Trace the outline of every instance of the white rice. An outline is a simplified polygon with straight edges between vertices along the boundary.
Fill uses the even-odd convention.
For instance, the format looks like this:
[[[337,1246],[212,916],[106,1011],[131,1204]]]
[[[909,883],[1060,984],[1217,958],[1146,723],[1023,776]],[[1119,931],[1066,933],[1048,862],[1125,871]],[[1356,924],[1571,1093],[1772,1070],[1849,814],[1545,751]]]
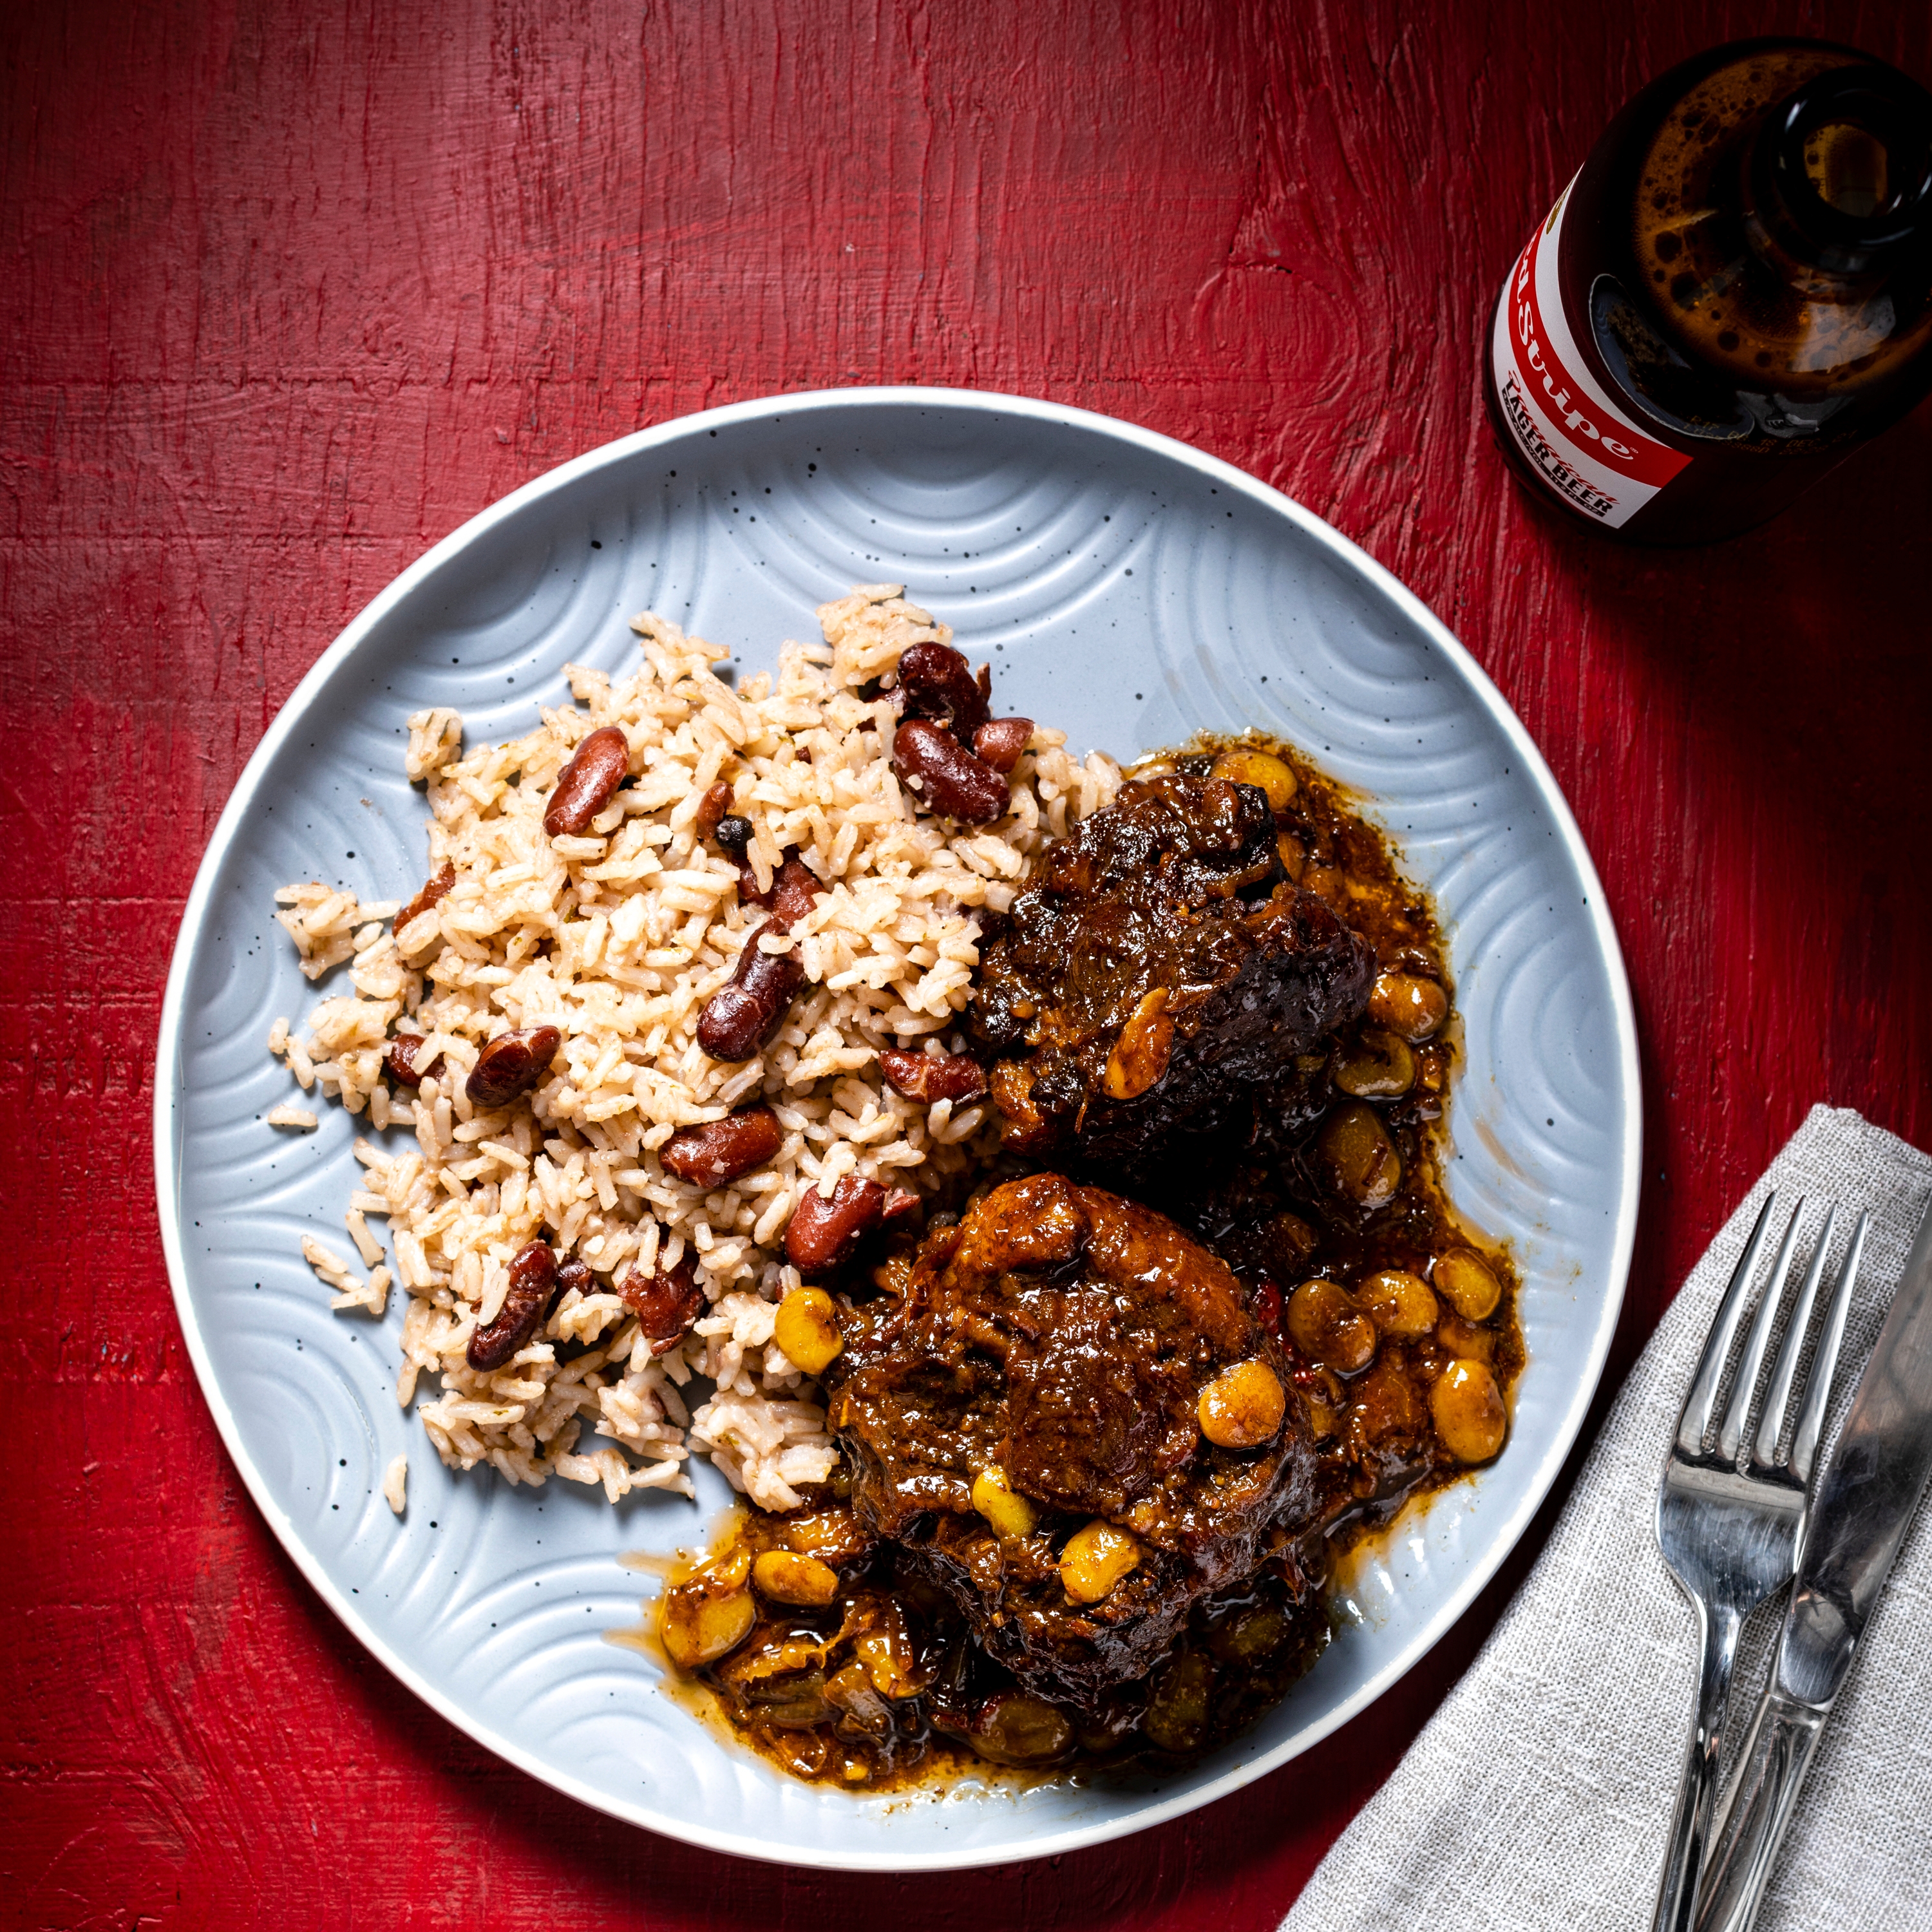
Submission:
[[[370,906],[320,883],[284,888],[279,914],[311,980],[346,964],[352,990],[321,1001],[302,1041],[278,1020],[268,1042],[302,1086],[415,1130],[415,1147],[396,1154],[357,1141],[368,1185],[352,1199],[346,1226],[370,1274],[364,1280],[312,1236],[303,1251],[340,1307],[381,1312],[392,1277],[364,1217],[386,1216],[406,1305],[398,1400],[407,1407],[427,1374],[435,1390],[418,1412],[442,1460],[460,1469],[488,1462],[513,1483],[541,1484],[552,1473],[605,1490],[691,1487],[683,1462],[694,1448],[762,1506],[788,1508],[835,1461],[816,1390],[771,1340],[775,1302],[800,1280],[779,1245],[796,1200],[848,1174],[933,1192],[964,1180],[996,1138],[987,1104],[918,1106],[884,1085],[877,1063],[882,1047],[960,1046],[983,908],[1003,911],[1045,842],[1112,799],[1121,774],[1103,754],[1072,760],[1061,733],[1038,728],[1013,777],[1012,812],[994,827],[956,827],[915,814],[891,766],[892,702],[859,695],[916,640],[950,641],[950,629],[883,584],[820,607],[823,645],[785,645],[776,679],[760,673],[735,692],[710,670],[726,652],[650,614],[634,620],[646,662],[627,680],[570,667],[576,707],[550,712],[528,737],[463,755],[460,718],[443,709],[412,716],[406,769],[428,790],[430,871],[450,862],[456,884],[437,905],[393,933],[397,902]],[[722,776],[754,831],[748,854],[763,885],[793,848],[827,888],[794,930],[808,984],[764,1053],[741,1066],[712,1062],[696,1045],[697,1018],[762,913],[739,902],[736,865],[703,843],[694,821],[705,790]],[[538,1238],[595,1271],[503,1369],[478,1374],[464,1358],[470,1334],[500,1307],[515,1251]],[[759,1100],[773,1108],[788,1137],[770,1164],[709,1193],[670,1176],[656,1156],[674,1131]],[[580,838],[548,838],[540,822],[560,770],[590,730],[622,727],[640,775]],[[524,1104],[479,1112],[462,1091],[482,1044],[504,1028],[544,1024],[565,1034],[559,1065]],[[613,1286],[628,1267],[670,1267],[690,1250],[710,1306],[678,1347],[657,1358]],[[386,1042],[401,1017],[425,1036],[417,1064],[443,1064],[412,1096],[382,1079]],[[579,1453],[586,1425],[606,1442]]]

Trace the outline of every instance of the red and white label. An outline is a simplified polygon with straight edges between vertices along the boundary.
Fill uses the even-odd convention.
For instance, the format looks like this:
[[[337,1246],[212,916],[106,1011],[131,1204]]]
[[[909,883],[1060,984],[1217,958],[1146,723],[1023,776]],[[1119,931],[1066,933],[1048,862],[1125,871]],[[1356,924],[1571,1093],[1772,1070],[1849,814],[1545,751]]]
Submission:
[[[1558,281],[1558,245],[1570,189],[1567,188],[1545,222],[1534,232],[1515,266],[1497,309],[1492,334],[1492,373],[1504,415],[1519,447],[1551,491],[1606,526],[1620,526],[1685,466],[1690,458],[1648,435],[1611,398],[1585,366],[1564,314]]]

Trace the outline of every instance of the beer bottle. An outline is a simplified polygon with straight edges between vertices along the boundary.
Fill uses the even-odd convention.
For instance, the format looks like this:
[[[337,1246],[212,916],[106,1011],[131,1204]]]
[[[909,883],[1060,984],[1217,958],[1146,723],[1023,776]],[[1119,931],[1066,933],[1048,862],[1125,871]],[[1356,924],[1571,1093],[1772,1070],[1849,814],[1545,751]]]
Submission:
[[[1731,536],[1774,515],[1833,464],[1903,416],[1932,386],[1932,95],[1898,70],[1849,48],[1809,40],[1766,38],[1725,44],[1676,67],[1626,104],[1513,265],[1497,307],[1484,362],[1486,399],[1504,452],[1532,489],[1576,520],[1639,542],[1689,544]]]

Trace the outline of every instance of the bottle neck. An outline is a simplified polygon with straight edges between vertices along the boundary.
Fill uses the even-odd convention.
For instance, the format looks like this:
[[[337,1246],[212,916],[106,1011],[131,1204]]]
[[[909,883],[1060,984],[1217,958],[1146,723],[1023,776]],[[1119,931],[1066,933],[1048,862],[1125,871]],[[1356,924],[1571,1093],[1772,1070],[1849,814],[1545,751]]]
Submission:
[[[1932,250],[1932,95],[1889,68],[1858,64],[1832,69],[1808,80],[1768,115],[1748,154],[1744,172],[1745,230],[1753,249],[1784,278],[1823,293],[1872,284]]]

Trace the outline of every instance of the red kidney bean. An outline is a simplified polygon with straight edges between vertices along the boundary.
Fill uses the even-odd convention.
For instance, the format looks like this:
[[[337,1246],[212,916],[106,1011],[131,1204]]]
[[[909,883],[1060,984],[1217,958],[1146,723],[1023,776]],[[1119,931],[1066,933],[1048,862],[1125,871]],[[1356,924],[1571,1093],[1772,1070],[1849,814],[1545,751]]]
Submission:
[[[987,1090],[984,1070],[968,1054],[932,1057],[922,1053],[888,1048],[878,1054],[882,1074],[889,1084],[904,1096],[927,1105],[943,1099],[960,1102],[978,1097]]]
[[[581,835],[610,802],[628,772],[628,744],[621,728],[608,725],[590,733],[580,744],[561,773],[543,820],[544,830],[550,837]]]
[[[508,1030],[491,1040],[483,1048],[466,1082],[465,1094],[473,1106],[490,1109],[504,1106],[537,1084],[547,1071],[562,1040],[560,1030],[553,1025]]]
[[[770,955],[759,950],[759,937],[776,928],[776,921],[765,921],[755,928],[741,952],[732,980],[712,994],[700,1015],[697,1035],[700,1048],[712,1058],[731,1063],[750,1060],[776,1034],[805,979],[804,967],[794,954]]]
[[[628,1270],[614,1291],[635,1315],[655,1354],[664,1352],[687,1332],[705,1307],[705,1298],[695,1279],[695,1259],[688,1248],[675,1268],[644,1276],[634,1266]]]
[[[700,836],[712,837],[729,812],[733,796],[733,788],[728,782],[720,779],[708,788],[701,800],[695,818]]]
[[[400,910],[392,922],[392,932],[400,933],[416,918],[438,904],[452,888],[456,879],[453,864],[447,860],[412,900]]]
[[[556,1282],[557,1268],[553,1250],[542,1240],[532,1240],[520,1250],[510,1263],[508,1288],[495,1318],[473,1332],[465,1354],[471,1369],[488,1372],[501,1367],[525,1345],[543,1317]]]
[[[808,868],[794,858],[787,858],[767,898],[773,916],[755,928],[741,950],[731,980],[712,994],[698,1018],[698,1044],[708,1055],[720,1060],[740,1061],[751,1058],[775,1035],[806,979],[805,968],[795,952],[774,955],[761,951],[758,941],[764,934],[787,933],[824,888]]]
[[[556,1287],[550,1297],[547,1314],[554,1314],[559,1304],[569,1291],[574,1288],[582,1296],[592,1292],[593,1277],[590,1267],[579,1258],[574,1256],[558,1265]]]
[[[921,1198],[916,1193],[896,1188],[888,1191],[881,1207],[880,1225],[891,1225],[917,1214],[921,1206]]]
[[[969,740],[988,716],[988,680],[983,670],[976,681],[965,656],[953,648],[930,641],[911,645],[899,659],[897,674],[902,717],[931,720],[950,728],[963,740]]]
[[[736,848],[740,871],[740,896],[743,902],[772,910],[783,931],[788,931],[825,886],[790,853],[787,854],[774,873],[770,886],[761,891],[757,884],[756,874],[745,848],[748,844],[752,831],[748,820],[724,821],[744,825],[744,838]]]
[[[1027,748],[1034,731],[1033,720],[1015,716],[989,719],[972,735],[972,749],[975,756],[1002,776],[1011,772]]]
[[[794,857],[787,856],[774,881],[770,903],[775,921],[787,932],[808,912],[814,899],[826,889],[808,868]]]
[[[398,1034],[391,1040],[386,1058],[386,1069],[392,1080],[410,1088],[418,1087],[422,1079],[434,1073],[443,1062],[440,1052],[426,1066],[418,1066],[416,1060],[424,1045],[424,1036]]]
[[[1006,779],[944,731],[921,720],[903,723],[896,732],[892,748],[893,764],[903,779],[920,782],[910,788],[928,809],[966,824],[988,824],[1003,816],[1009,808],[1011,795]]]
[[[692,1184],[713,1186],[730,1181],[767,1162],[783,1143],[784,1132],[770,1107],[756,1106],[736,1112],[718,1120],[688,1126],[674,1133],[660,1150],[661,1163],[680,1179]]]
[[[886,1204],[886,1191],[878,1183],[848,1174],[838,1180],[829,1200],[812,1186],[796,1205],[785,1232],[785,1250],[788,1258],[807,1276],[830,1270],[848,1259],[862,1236],[880,1222]]]

